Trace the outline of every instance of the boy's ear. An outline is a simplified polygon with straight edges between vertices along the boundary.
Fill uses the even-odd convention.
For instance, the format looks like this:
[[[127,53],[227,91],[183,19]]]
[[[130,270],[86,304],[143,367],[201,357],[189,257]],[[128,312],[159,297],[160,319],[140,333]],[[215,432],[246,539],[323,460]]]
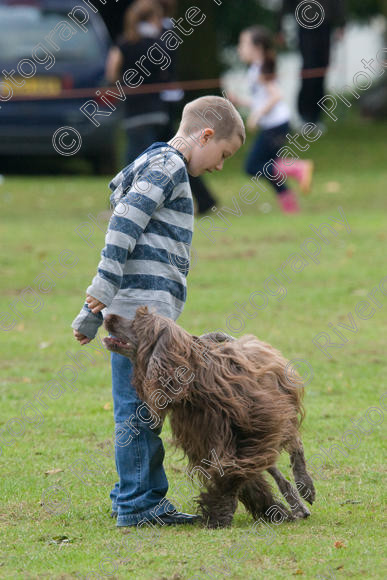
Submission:
[[[215,130],[209,127],[205,127],[201,132],[198,138],[199,140],[205,144],[206,144],[212,139],[215,134]]]
[[[207,140],[209,140],[213,138],[215,134],[215,130],[213,128],[207,127],[204,130],[204,135],[206,136]]]

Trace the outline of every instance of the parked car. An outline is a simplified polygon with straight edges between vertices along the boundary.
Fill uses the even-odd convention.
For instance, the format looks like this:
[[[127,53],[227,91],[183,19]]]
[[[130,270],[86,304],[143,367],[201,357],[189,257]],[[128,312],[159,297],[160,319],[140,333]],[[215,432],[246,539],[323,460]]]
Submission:
[[[62,126],[71,126],[81,133],[82,146],[78,154],[92,161],[95,171],[99,173],[115,171],[116,142],[116,130],[121,117],[119,109],[108,117],[100,117],[100,127],[94,126],[79,109],[89,99],[96,99],[95,92],[98,86],[105,85],[104,74],[105,61],[111,40],[101,16],[82,3],[84,17],[79,9],[75,14],[77,20],[81,22],[88,15],[89,20],[82,27],[69,17],[76,3],[72,0],[0,0],[0,150],[0,155],[58,155],[52,144],[53,133]],[[14,71],[13,78],[9,76],[10,71]],[[13,95],[10,99],[10,85]]]

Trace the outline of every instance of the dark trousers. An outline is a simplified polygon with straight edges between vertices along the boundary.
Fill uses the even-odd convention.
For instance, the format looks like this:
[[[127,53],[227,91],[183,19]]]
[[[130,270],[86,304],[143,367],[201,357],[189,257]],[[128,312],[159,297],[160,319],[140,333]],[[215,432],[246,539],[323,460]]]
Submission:
[[[126,151],[126,156],[125,160],[127,164],[131,163],[149,147],[155,142],[159,141],[159,135],[162,126],[158,125],[144,125],[136,128],[126,129],[127,146]]]
[[[275,189],[278,195],[288,190],[286,183],[286,175],[284,183],[278,184],[283,181],[273,163],[268,163],[272,158],[275,162],[277,160],[276,155],[278,151],[286,143],[286,135],[289,131],[289,124],[285,123],[274,128],[262,130],[258,135],[248,156],[245,167],[246,172],[250,175],[256,175],[259,171],[267,178]]]
[[[330,49],[331,27],[328,23],[324,23],[315,29],[306,29],[299,26],[299,45],[302,58],[302,69],[303,77],[301,83],[301,87],[298,98],[298,107],[299,113],[305,122],[317,123],[320,117],[321,109],[317,103],[324,95],[324,85],[326,72],[316,70],[316,77],[306,78],[309,73],[304,70],[314,73],[309,69],[325,69],[328,67],[330,58]]]
[[[193,196],[197,204],[197,212],[200,214],[204,213],[214,206],[217,202],[211,191],[207,187],[204,180],[200,176],[196,177],[189,176],[190,185]],[[181,117],[181,112],[182,108],[179,103],[170,102],[172,103],[168,103],[168,108],[170,121],[169,125],[164,126],[159,134],[159,141],[167,141],[171,139],[175,132],[175,125],[179,116]]]

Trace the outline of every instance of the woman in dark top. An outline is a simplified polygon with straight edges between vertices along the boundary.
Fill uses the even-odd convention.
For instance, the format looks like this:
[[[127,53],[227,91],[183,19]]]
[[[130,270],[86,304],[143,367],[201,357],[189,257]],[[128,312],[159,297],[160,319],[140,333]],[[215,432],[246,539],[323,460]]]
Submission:
[[[126,106],[126,117],[124,123],[127,135],[127,142],[126,163],[130,163],[154,142],[161,141],[168,141],[175,132],[175,123],[182,113],[184,92],[177,90],[165,90],[160,93],[128,94],[125,102]],[[114,83],[122,77],[123,72],[134,65],[160,37],[162,33],[171,28],[172,24],[170,18],[175,4],[174,0],[137,0],[125,11],[124,32],[116,47],[112,48],[108,56],[106,67],[106,76],[108,81]],[[195,177],[189,176],[193,196],[196,201],[198,214],[204,214],[217,203],[213,195],[209,190],[201,177]],[[177,81],[176,64],[176,57],[174,53],[170,53],[171,65],[164,70],[146,60],[146,68],[152,74],[145,76],[142,85],[166,82],[173,82]]]
[[[141,58],[159,37],[162,29],[162,21],[163,13],[158,3],[153,0],[137,0],[125,11],[124,31],[123,35],[109,53],[106,65],[106,76],[108,81],[113,83],[122,78],[123,71],[134,67],[135,62]],[[168,124],[169,118],[166,105],[161,99],[159,93],[132,94],[128,93],[125,101],[126,111],[124,125],[127,136],[127,142],[126,163],[130,163],[154,142],[158,141],[162,128]],[[146,69],[150,72],[149,76],[144,75],[143,85],[164,82],[168,80],[166,71],[162,71],[160,67],[147,61]]]

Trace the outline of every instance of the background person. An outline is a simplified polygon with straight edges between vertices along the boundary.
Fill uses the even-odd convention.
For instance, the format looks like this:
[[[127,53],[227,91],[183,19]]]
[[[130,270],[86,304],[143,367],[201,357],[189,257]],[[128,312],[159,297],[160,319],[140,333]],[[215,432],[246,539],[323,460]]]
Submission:
[[[300,184],[301,190],[305,193],[309,192],[313,171],[313,162],[297,160],[290,166],[284,164],[275,154],[287,143],[286,136],[289,130],[290,111],[283,98],[275,78],[275,53],[273,49],[271,34],[265,27],[253,26],[241,31],[238,48],[239,58],[250,66],[247,73],[251,97],[247,99],[243,99],[233,94],[227,95],[234,104],[249,107],[250,113],[247,124],[252,131],[260,125],[261,129],[248,155],[245,168],[248,174],[254,176],[259,172],[265,173],[265,166],[269,176],[275,177],[281,171],[285,174],[295,178]],[[296,193],[288,188],[286,180],[276,178],[270,181],[275,189],[280,206],[284,213],[295,213],[299,211],[299,206]],[[271,159],[276,159],[276,167],[272,164],[267,165]]]
[[[124,71],[133,67],[134,63],[141,58],[160,36],[163,14],[160,4],[155,0],[137,0],[125,11],[124,22],[124,32],[117,45],[110,50],[106,64],[106,77],[109,82],[114,83],[121,78]],[[169,121],[167,107],[160,97],[160,93],[132,94],[128,93],[125,103],[126,110],[124,123],[127,139],[127,146],[125,159],[127,164],[132,162],[136,157],[154,142],[158,141],[161,128],[166,127]],[[143,85],[164,82],[168,79],[167,71],[162,71],[160,67],[147,61],[147,68],[151,74],[149,76],[145,75]]]
[[[319,123],[321,109],[317,103],[325,94],[324,84],[330,60],[332,30],[336,29],[336,39],[342,38],[344,28],[346,20],[346,0],[318,0],[324,11],[323,21],[315,28],[307,28],[306,26],[312,26],[315,18],[317,24],[320,18],[321,12],[316,4],[312,2],[305,15],[312,22],[305,21],[306,27],[301,25],[299,20],[297,20],[299,47],[302,58],[301,85],[298,100],[298,110],[303,122]],[[283,42],[282,28],[284,15],[288,13],[296,14],[296,10],[301,0],[283,0],[278,22],[279,40]]]
[[[126,106],[126,118],[124,122],[127,138],[126,163],[129,163],[154,142],[167,140],[175,131],[176,120],[181,117],[183,106],[184,91],[180,89],[167,89],[158,93],[131,95],[127,95]],[[176,8],[176,0],[137,0],[126,10],[125,17],[124,34],[118,45],[111,50],[107,60],[106,71],[107,80],[112,83],[122,76],[123,71],[132,66],[162,34],[166,30],[173,28],[170,18],[174,15]],[[217,203],[215,198],[209,190],[200,176],[195,177],[189,176],[192,194],[196,201],[198,214],[204,214]],[[162,82],[176,82],[177,78],[176,62],[176,52],[170,52],[171,64],[163,71],[159,68],[146,64],[152,74],[144,79],[144,84],[150,84]]]
[[[161,132],[160,140],[167,140],[171,134],[175,132],[178,121],[181,117],[182,111],[184,104],[184,91],[180,89],[167,90],[160,92],[161,100],[165,103],[169,116],[169,121],[168,125],[161,128]],[[205,213],[218,203],[213,194],[209,189],[201,176],[194,177],[189,175],[191,190],[197,204],[197,214],[201,215]],[[174,28],[170,19],[176,15],[176,0],[158,0],[163,10],[162,32]],[[175,82],[178,80],[177,65],[177,59],[179,55],[179,51],[170,52],[170,57],[172,61],[166,72],[168,75],[168,82]]]

